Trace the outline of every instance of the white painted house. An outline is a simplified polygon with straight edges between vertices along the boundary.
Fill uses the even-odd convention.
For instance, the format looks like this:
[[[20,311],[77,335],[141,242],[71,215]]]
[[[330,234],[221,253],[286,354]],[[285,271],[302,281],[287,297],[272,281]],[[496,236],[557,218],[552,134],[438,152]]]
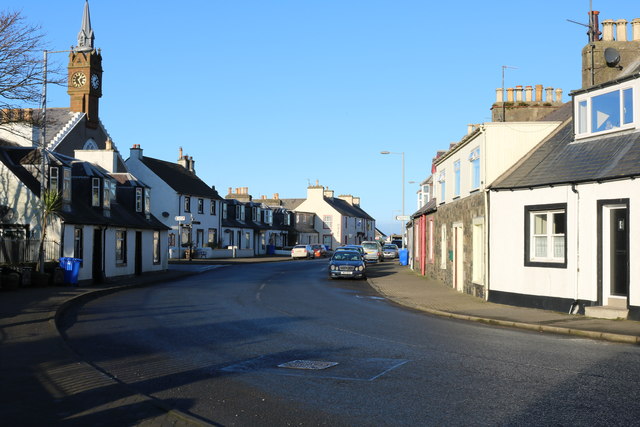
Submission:
[[[186,258],[188,254],[187,249],[200,253],[207,254],[210,249],[217,248],[224,244],[221,233],[222,199],[213,186],[209,186],[196,176],[194,165],[193,157],[184,156],[180,147],[178,162],[174,163],[143,156],[143,151],[139,144],[134,144],[126,161],[127,168],[149,186],[154,196],[151,202],[151,212],[165,225],[170,228],[168,239],[169,257],[174,258]]]
[[[594,316],[640,318],[640,263],[634,255],[640,252],[640,240],[632,238],[632,232],[640,222],[640,212],[632,208],[640,203],[640,138],[640,75],[637,71],[629,76],[573,93],[573,119],[569,118],[555,134],[533,152],[516,168],[491,187],[491,287],[489,299],[493,301],[566,311],[575,310]]]
[[[431,211],[423,213],[430,218],[420,229],[419,233],[429,233],[424,236],[414,236],[414,242],[424,242],[419,251],[421,270],[459,291],[483,298],[487,296],[487,275],[486,268],[488,255],[486,219],[488,207],[486,187],[508,169],[557,127],[561,122],[552,119],[547,121],[489,122],[473,126],[464,138],[434,160],[433,190],[437,212],[432,216]],[[427,262],[433,266],[428,269]],[[428,260],[422,259],[428,255]]]
[[[345,244],[359,244],[363,241],[374,240],[375,236],[375,220],[360,207],[360,198],[349,195],[340,196],[336,198],[333,191],[317,184],[307,188],[307,198],[295,208],[296,212],[314,213],[317,219],[314,226],[320,237],[320,243],[332,249]]]

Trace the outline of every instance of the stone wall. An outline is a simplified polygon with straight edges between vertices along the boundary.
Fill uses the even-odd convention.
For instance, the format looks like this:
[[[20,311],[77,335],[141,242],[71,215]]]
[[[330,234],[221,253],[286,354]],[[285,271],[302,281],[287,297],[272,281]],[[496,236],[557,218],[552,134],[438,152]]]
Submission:
[[[479,192],[470,196],[439,206],[437,211],[434,215],[435,220],[434,227],[434,263],[430,265],[427,261],[426,275],[434,278],[443,282],[448,286],[455,287],[453,280],[453,261],[450,255],[454,251],[452,230],[454,224],[462,224],[463,230],[463,285],[465,293],[483,298],[486,294],[485,285],[472,283],[473,237],[473,220],[479,218],[485,218],[484,207],[484,193]],[[441,268],[442,225],[446,225],[446,269]]]

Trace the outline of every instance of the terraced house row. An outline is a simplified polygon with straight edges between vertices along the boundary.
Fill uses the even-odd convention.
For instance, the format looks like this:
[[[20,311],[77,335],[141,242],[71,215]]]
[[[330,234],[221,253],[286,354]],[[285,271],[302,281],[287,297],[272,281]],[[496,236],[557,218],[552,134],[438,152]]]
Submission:
[[[0,127],[0,264],[17,264],[36,260],[38,252],[38,242],[43,233],[41,201],[49,189],[61,194],[61,203],[57,215],[47,229],[46,256],[48,260],[70,257],[82,259],[78,280],[99,282],[109,278],[165,270],[169,258],[251,256],[274,253],[297,243],[323,243],[329,247],[373,239],[376,221],[361,208],[359,198],[350,195],[334,196],[332,191],[317,184],[307,188],[307,199],[282,199],[276,194],[269,200],[265,196],[254,201],[244,186],[222,197],[215,188],[197,177],[194,158],[183,154],[182,147],[177,147],[178,159],[174,162],[144,156],[141,142],[132,144],[126,160],[118,149],[99,117],[99,102],[102,95],[102,52],[94,46],[94,32],[90,24],[89,7],[86,2],[76,47],[69,53],[67,91],[70,98],[70,108],[7,110],[2,112]]]
[[[599,25],[599,12],[593,12],[588,44],[582,50],[582,87],[571,92],[569,102],[562,102],[562,91],[551,88],[534,87],[499,88],[492,108],[492,121],[470,126],[467,136],[434,157],[432,173],[421,190],[423,204],[413,215],[408,231],[413,268],[423,274],[441,280],[455,289],[495,302],[584,314],[595,317],[640,319],[640,240],[636,238],[640,224],[640,181],[636,180],[640,173],[640,20],[605,20]]]

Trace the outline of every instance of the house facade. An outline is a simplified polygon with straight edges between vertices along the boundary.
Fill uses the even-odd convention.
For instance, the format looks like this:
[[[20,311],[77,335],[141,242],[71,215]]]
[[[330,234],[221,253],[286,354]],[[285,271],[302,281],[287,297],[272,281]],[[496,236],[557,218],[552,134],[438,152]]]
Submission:
[[[331,249],[335,249],[339,246],[349,244],[359,244],[363,241],[374,240],[375,236],[375,220],[360,207],[360,198],[349,195],[334,197],[334,192],[317,184],[307,188],[307,198],[295,208],[296,212],[314,213],[317,219],[314,223],[314,228],[319,233],[320,243]]]
[[[491,289],[488,300],[519,305],[585,313],[590,316],[640,319],[640,264],[636,260],[640,244],[631,234],[640,220],[640,214],[633,207],[640,202],[640,187],[636,179],[640,174],[640,120],[637,95],[640,91],[640,69],[636,67],[628,75],[598,86],[573,92],[573,116],[566,120],[560,129],[491,188],[491,242],[492,252],[490,269]],[[507,234],[510,245],[504,245]]]
[[[222,209],[222,200],[215,188],[204,183],[195,173],[195,161],[192,157],[183,155],[182,148],[179,149],[178,161],[174,163],[144,156],[140,144],[134,144],[126,161],[126,165],[129,170],[150,186],[154,196],[151,203],[151,210],[170,231],[168,237],[168,247],[171,258],[191,258],[195,253],[204,254],[224,244],[221,233]]]
[[[441,281],[461,292],[484,298],[488,295],[487,259],[489,255],[487,222],[489,210],[487,192],[487,186],[503,173],[549,134],[559,126],[561,121],[546,117],[544,121],[536,120],[539,114],[538,102],[527,97],[519,113],[517,122],[489,122],[470,126],[467,135],[459,142],[451,145],[448,151],[439,152],[433,162],[431,182],[432,199],[415,213],[410,224],[410,264],[419,272]],[[556,98],[551,105],[551,115],[560,113],[561,102]],[[528,101],[532,108],[529,116],[525,115]]]
[[[10,111],[3,113],[0,129],[3,176],[8,178],[4,202],[7,209],[3,222],[4,234],[18,235],[17,230],[23,230],[19,238],[41,239],[43,229],[40,215],[40,200],[45,189],[59,192],[62,200],[61,208],[47,228],[47,239],[54,248],[46,252],[46,259],[51,260],[64,256],[82,259],[78,280],[98,282],[111,278],[167,269],[166,228],[148,211],[149,187],[128,172],[119,153],[99,119],[99,99],[102,95],[102,56],[94,46],[94,36],[90,24],[88,5],[86,3],[77,45],[69,55],[67,91],[70,97],[70,108]],[[44,142],[44,150],[39,149],[40,141]],[[140,196],[138,204],[135,194]]]

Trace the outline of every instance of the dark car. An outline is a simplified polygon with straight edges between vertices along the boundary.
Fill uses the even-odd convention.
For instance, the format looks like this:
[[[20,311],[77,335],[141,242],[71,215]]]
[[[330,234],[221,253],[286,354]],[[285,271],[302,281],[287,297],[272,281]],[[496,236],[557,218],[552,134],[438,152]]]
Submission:
[[[328,268],[329,279],[340,278],[357,278],[366,279],[366,265],[360,253],[353,250],[337,250],[333,255],[330,260]]]

